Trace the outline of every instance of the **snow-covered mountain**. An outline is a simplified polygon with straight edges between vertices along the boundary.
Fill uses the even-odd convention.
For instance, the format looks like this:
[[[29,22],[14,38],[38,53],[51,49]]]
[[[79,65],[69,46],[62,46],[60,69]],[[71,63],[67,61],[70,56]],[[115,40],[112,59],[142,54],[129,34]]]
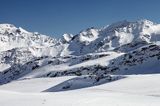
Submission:
[[[9,50],[14,48],[27,47],[31,48],[34,51],[39,51],[40,54],[43,50],[42,49],[50,48],[46,50],[49,50],[55,48],[54,53],[49,53],[52,54],[59,52],[59,54],[66,48],[69,53],[75,55],[79,55],[89,53],[106,51],[116,49],[114,48],[120,47],[127,44],[134,43],[144,42],[149,43],[157,43],[158,45],[160,38],[160,33],[159,28],[160,30],[160,25],[147,20],[138,20],[140,21],[133,22],[123,21],[112,24],[106,27],[100,29],[96,29],[93,27],[87,29],[82,31],[78,34],[74,36],[71,34],[64,34],[62,39],[55,39],[48,36],[43,35],[36,32],[32,33],[25,30],[21,28],[17,28],[13,25],[9,24],[0,24],[0,40],[1,38],[0,44],[1,48],[0,51],[4,51]]]
[[[125,21],[118,22],[99,29],[93,27],[83,30],[79,33],[75,35],[71,34],[64,34],[61,39],[57,39],[44,35],[40,34],[36,32],[29,32],[20,27],[19,29],[13,25],[9,24],[0,24],[0,89],[0,93],[4,94],[6,92],[1,92],[1,90],[12,88],[16,91],[35,91],[36,89],[40,92],[57,92],[90,87],[104,84],[107,90],[115,89],[112,87],[110,88],[106,87],[106,83],[111,82],[114,87],[116,84],[117,80],[127,78],[121,83],[125,85],[125,81],[134,82],[129,80],[132,76],[136,83],[140,78],[134,77],[131,75],[136,74],[160,74],[160,25],[152,22],[148,20],[139,20],[135,22],[131,22],[124,20]],[[153,92],[148,92],[149,87],[146,91],[148,93],[143,93],[141,94],[154,95],[159,96],[159,92],[151,90]],[[23,85],[28,88],[23,89],[19,88],[19,84]],[[91,90],[96,90],[102,88],[91,88]],[[146,76],[142,75],[142,78],[151,78]],[[34,87],[31,83],[35,82]],[[32,85],[31,89],[28,85]],[[135,90],[131,90],[132,94]],[[136,92],[138,87],[135,87]],[[43,88],[41,84],[43,84]],[[120,88],[122,87],[118,85]],[[146,85],[149,86],[150,84]]]
[[[28,51],[31,51],[33,55],[37,56],[48,55],[46,56],[50,55],[54,56],[58,55],[58,53],[61,48],[62,47],[59,47],[62,44],[58,44],[61,43],[57,40],[48,36],[40,34],[36,32],[32,33],[33,32],[29,32],[21,28],[22,27],[17,28],[13,25],[9,24],[0,24],[0,51],[5,51],[10,50],[16,48],[26,48],[30,50]],[[58,46],[55,45],[60,45]]]
[[[160,25],[152,22],[148,20],[141,20],[134,22],[129,22],[125,20],[125,21],[118,22],[102,28],[98,29],[92,27],[82,31],[76,35],[68,34],[64,34],[62,39],[55,39],[48,36],[37,33],[29,32],[21,28],[17,28],[13,25],[9,24],[0,24],[0,63],[0,80],[1,84],[20,78],[45,77],[52,77],[70,75],[103,75],[123,72],[123,74],[130,73],[134,74],[143,73],[158,73],[160,68],[159,65],[155,67],[156,70],[152,69],[155,63],[159,64],[160,52]],[[133,71],[129,71],[134,67],[140,67],[140,66],[145,68],[147,66],[149,70],[145,72],[142,69],[141,72]],[[145,65],[143,65],[150,61],[154,64]]]
[[[160,39],[160,35],[159,28],[160,30],[160,25],[147,20],[139,20],[141,21],[132,22],[124,21],[115,23],[106,27],[100,29],[90,28],[86,30],[83,31],[77,35],[75,35],[71,41],[70,46],[67,48],[72,51],[73,51],[73,54],[78,55],[89,53],[106,51],[115,49],[121,47],[123,47],[128,44],[131,46],[135,45],[138,46],[139,47],[138,45],[145,42],[148,43],[156,43],[158,44]],[[125,47],[125,49],[129,49],[132,47]],[[137,49],[137,47],[136,48],[133,49]],[[76,52],[75,50],[76,48]]]

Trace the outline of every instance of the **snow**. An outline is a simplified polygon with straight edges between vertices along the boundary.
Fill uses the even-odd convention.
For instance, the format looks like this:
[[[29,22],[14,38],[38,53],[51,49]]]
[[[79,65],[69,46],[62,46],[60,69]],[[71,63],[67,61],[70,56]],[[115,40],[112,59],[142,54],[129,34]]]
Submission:
[[[0,93],[1,97],[0,102],[0,106],[87,106],[107,106],[105,105],[114,106],[159,106],[160,102],[160,29],[160,25],[147,20],[141,20],[134,22],[124,21],[115,23],[103,28],[97,29],[92,27],[82,31],[76,35],[68,34],[64,34],[62,39],[56,39],[40,34],[37,32],[29,32],[20,27],[18,28],[10,24],[0,24]]]
[[[73,35],[71,34],[64,34],[63,37],[66,42],[72,41],[71,40],[73,37]]]
[[[45,55],[53,56],[57,56],[61,50],[60,48],[62,48],[61,45],[55,46],[59,41],[45,35],[41,35],[43,34],[29,32],[22,28],[21,27],[17,28],[13,25],[9,24],[0,24],[0,49],[1,47],[0,51],[5,51],[16,48],[34,48],[36,49],[32,49],[33,55],[38,56],[47,56]],[[58,50],[59,50],[58,53],[53,54]],[[52,47],[53,45],[55,47]],[[46,52],[47,51],[49,52]]]
[[[155,75],[153,74],[151,75],[138,75],[124,76],[127,78],[123,78],[119,80],[92,87],[80,89],[66,91],[60,92],[40,92],[47,88],[49,88],[61,83],[64,81],[74,78],[74,77],[51,78],[43,79],[42,78],[38,79],[28,79],[20,81],[16,81],[9,83],[11,84],[4,85],[0,87],[0,95],[4,97],[0,99],[0,104],[3,106],[34,106],[36,105],[41,106],[45,105],[46,106],[70,106],[74,105],[79,106],[100,106],[98,105],[105,106],[107,105],[112,106],[156,106],[160,104],[160,97],[159,99],[160,93],[160,82],[157,81],[160,80],[160,76],[159,74]],[[79,84],[83,86],[84,83]],[[75,83],[77,82],[72,82]]]
[[[3,90],[13,91],[14,93],[14,91],[17,92],[23,92],[21,93],[26,92],[26,93],[31,92],[41,92],[47,89],[57,85],[58,84],[63,82],[69,79],[70,78],[74,78],[74,76],[72,77],[66,77],[50,78],[39,78],[31,79],[19,80],[11,82],[11,83],[0,86],[0,89]]]
[[[80,32],[79,36],[79,40],[82,42],[89,41],[89,42],[93,41],[97,39],[99,34],[98,30],[93,28],[88,28],[88,29]]]
[[[5,64],[1,63],[0,66],[1,69],[0,72],[5,70],[11,67],[9,64]]]
[[[127,34],[123,32],[119,33],[118,32],[117,36],[120,37],[119,44],[122,45],[130,43],[134,38],[135,37],[131,34]]]
[[[125,75],[140,74],[153,74],[160,73],[160,61],[155,60],[157,59],[152,59],[148,61],[147,61],[142,64],[137,65],[134,67],[135,66],[130,67],[127,71],[125,70],[124,69],[116,72],[114,73],[120,75]]]
[[[107,66],[111,60],[120,56],[124,54],[124,53],[108,52],[104,53],[109,55],[107,56],[105,56],[101,58],[91,60],[82,62],[81,63],[73,64],[73,63],[77,62],[72,60],[71,59],[71,63],[67,62],[69,63],[64,63],[57,65],[47,65],[43,67],[39,68],[32,72],[24,76],[23,78],[32,78],[42,76],[49,72],[53,72],[69,70],[77,68],[91,66],[99,64],[103,66]],[[71,65],[72,64],[74,65]]]
[[[21,27],[17,28],[22,32],[20,33],[30,33]]]

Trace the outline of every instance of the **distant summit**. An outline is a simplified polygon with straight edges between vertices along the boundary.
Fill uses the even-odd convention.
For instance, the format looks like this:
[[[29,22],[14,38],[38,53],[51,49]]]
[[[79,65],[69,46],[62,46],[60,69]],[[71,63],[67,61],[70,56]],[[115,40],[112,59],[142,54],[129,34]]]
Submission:
[[[78,34],[74,35],[70,34],[64,34],[62,39],[55,39],[45,35],[40,34],[37,32],[29,32],[24,29],[20,27],[18,28],[13,25],[9,24],[0,24],[0,84],[6,83],[16,79],[22,78],[53,77],[71,75],[94,75],[102,77],[109,74],[140,74],[155,73],[159,73],[160,68],[158,64],[160,63],[160,25],[152,22],[148,20],[139,20],[134,22],[130,22],[125,20],[123,21],[117,22],[102,28],[98,29],[92,27],[82,31]]]

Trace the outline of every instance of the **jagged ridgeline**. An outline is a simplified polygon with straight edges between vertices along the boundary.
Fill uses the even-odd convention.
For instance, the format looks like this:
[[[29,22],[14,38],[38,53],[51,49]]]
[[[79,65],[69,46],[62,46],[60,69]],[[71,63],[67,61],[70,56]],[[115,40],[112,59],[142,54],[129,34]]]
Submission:
[[[160,71],[160,25],[147,20],[140,20],[135,22],[121,21],[99,29],[92,27],[82,31],[76,35],[68,34],[64,34],[62,39],[57,39],[44,35],[40,34],[36,32],[32,33],[27,31],[22,28],[18,28],[13,25],[9,24],[0,24],[0,83],[2,84],[18,79],[30,78],[45,77],[54,77],[70,75],[75,75],[79,76],[84,75],[95,75],[103,77],[104,75],[111,74],[136,74],[159,73]]]

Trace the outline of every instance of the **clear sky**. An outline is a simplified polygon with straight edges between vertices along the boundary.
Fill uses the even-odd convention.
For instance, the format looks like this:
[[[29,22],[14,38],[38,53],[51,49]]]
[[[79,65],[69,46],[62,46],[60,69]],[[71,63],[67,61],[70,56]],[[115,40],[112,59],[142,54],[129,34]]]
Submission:
[[[71,33],[76,34],[80,31],[89,27],[90,27],[94,26],[99,28],[118,21],[128,19],[126,20],[133,21],[139,19],[148,19],[155,22],[160,23],[160,0],[0,0],[0,23],[8,23],[16,25],[18,27],[20,26],[25,29],[34,32],[39,32],[43,34],[51,35],[54,37],[61,37],[63,33]]]

